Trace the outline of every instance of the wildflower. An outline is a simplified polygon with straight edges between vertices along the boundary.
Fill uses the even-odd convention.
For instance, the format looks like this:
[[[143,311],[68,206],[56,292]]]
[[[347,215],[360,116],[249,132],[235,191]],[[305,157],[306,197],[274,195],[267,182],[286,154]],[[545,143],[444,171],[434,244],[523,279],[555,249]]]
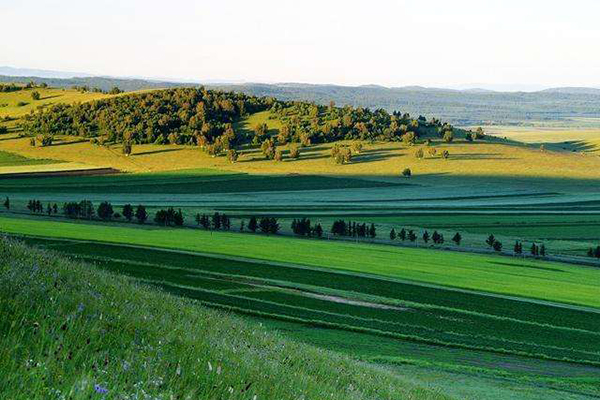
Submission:
[[[94,389],[97,393],[104,394],[108,393],[108,389],[105,388],[98,384],[97,383],[94,387]]]

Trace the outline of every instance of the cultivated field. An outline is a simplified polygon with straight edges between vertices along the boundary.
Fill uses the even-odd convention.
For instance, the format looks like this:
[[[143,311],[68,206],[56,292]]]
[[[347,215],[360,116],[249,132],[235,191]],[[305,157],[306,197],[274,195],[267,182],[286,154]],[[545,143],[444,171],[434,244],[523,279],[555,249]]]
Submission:
[[[31,244],[57,250],[107,270],[129,275],[180,296],[195,299],[208,306],[237,312],[258,318],[270,329],[284,332],[298,340],[351,355],[362,360],[395,368],[410,376],[423,369],[432,369],[449,374],[455,379],[463,374],[473,374],[486,382],[483,386],[504,396],[515,395],[506,382],[519,386],[524,398],[550,398],[571,395],[580,398],[597,394],[597,376],[600,365],[596,327],[600,321],[598,309],[497,295],[486,292],[456,290],[451,287],[496,281],[515,294],[525,294],[525,288],[540,287],[540,295],[554,301],[572,287],[578,296],[586,290],[587,282],[597,281],[600,271],[551,263],[511,262],[501,258],[466,255],[445,258],[443,266],[433,251],[397,250],[324,241],[318,242],[233,234],[193,232],[179,234],[180,245],[159,238],[173,237],[172,233],[141,230],[136,234],[119,232],[119,228],[104,228],[101,237],[119,241],[136,237],[135,244],[154,237],[153,245],[200,251],[205,254],[68,240],[26,239]],[[462,398],[476,398],[473,388],[455,388]],[[62,237],[70,237],[71,228],[53,224]],[[28,232],[47,235],[37,224],[26,227]],[[432,286],[424,280],[436,281],[443,276],[446,287]],[[572,281],[577,275],[590,273],[578,283]],[[418,370],[408,373],[404,368],[407,364]],[[327,268],[309,268],[305,264],[319,265]],[[469,282],[463,282],[458,276],[469,276]],[[409,277],[417,280],[401,280],[396,277]],[[574,302],[587,303],[582,297]]]

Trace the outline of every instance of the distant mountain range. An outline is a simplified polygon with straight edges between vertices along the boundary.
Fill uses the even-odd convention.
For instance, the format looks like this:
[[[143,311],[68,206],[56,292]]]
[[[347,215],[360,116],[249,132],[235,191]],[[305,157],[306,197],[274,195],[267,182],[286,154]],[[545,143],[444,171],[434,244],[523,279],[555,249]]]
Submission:
[[[292,82],[272,84],[258,83],[242,83],[213,81],[183,82],[137,78],[122,78],[95,76],[65,72],[5,67],[0,67],[0,82],[25,82],[30,80],[56,87],[88,86],[108,90],[115,86],[125,91],[162,88],[203,85],[207,87],[240,92],[260,96],[270,96],[285,100],[300,100],[326,104],[333,100],[337,105],[348,105],[375,108],[383,108],[389,111],[398,110],[415,115],[434,116],[458,125],[513,124],[525,124],[534,121],[558,121],[567,118],[600,118],[600,88],[564,87],[546,89],[532,92],[501,92],[483,88],[470,88],[454,89],[411,86],[392,88],[376,85],[349,86],[296,83]]]

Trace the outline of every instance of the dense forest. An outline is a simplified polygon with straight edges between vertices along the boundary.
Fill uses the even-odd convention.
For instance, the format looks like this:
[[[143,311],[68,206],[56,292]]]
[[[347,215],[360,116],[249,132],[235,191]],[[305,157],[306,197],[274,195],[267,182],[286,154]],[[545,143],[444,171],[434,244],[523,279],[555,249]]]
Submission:
[[[326,106],[306,102],[290,101],[280,101],[271,97],[256,97],[239,93],[191,88],[176,88],[121,96],[73,105],[58,104],[28,115],[22,123],[25,132],[49,138],[58,133],[86,137],[98,143],[121,143],[190,144],[208,148],[211,153],[220,153],[245,143],[269,147],[275,140],[280,144],[295,142],[305,145],[342,140],[354,140],[413,141],[425,134],[447,138],[453,135],[454,128],[434,118],[427,120],[424,116],[413,117],[406,113],[394,112],[390,114],[382,109],[373,110],[359,107],[336,107],[333,102]],[[266,124],[260,124],[251,130],[235,130],[234,123],[245,116],[260,111],[270,111],[271,118],[277,118],[283,124],[276,137],[271,137]]]

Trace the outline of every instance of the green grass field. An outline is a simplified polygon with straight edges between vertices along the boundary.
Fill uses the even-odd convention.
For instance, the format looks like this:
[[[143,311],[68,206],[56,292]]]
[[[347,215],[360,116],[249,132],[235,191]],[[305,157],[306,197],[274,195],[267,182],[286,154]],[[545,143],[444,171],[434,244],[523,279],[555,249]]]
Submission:
[[[32,159],[24,157],[19,155],[6,152],[0,151],[0,167],[15,166],[45,165],[50,164],[60,163],[61,161],[45,159]]]
[[[216,254],[224,256],[240,256],[277,262],[298,264],[312,267],[331,268],[361,273],[375,274],[383,276],[509,295],[525,296],[530,298],[596,307],[600,307],[598,292],[600,285],[600,269],[526,260],[508,259],[500,257],[412,248],[362,244],[322,240],[306,240],[291,238],[221,232],[210,232],[188,229],[144,228],[8,218],[0,218],[0,230],[7,233],[63,238],[92,240],[135,245],[151,246]]]
[[[0,370],[0,390],[3,398],[17,399],[68,398],[76,399],[150,398],[156,399],[187,398],[293,399],[299,398],[354,399],[390,398],[399,399],[444,399],[449,397],[409,381],[400,374],[376,366],[358,363],[350,358],[285,339],[279,335],[265,332],[264,328],[224,313],[205,309],[195,302],[141,287],[130,280],[102,272],[77,262],[73,263],[51,254],[33,251],[3,238],[0,242],[0,301]]]
[[[534,394],[552,397],[543,387],[571,391],[582,395],[595,393],[600,362],[600,338],[595,329],[600,321],[600,313],[527,301],[517,298],[498,297],[476,292],[463,292],[441,287],[434,289],[426,285],[386,279],[380,276],[355,274],[327,269],[323,270],[252,260],[221,258],[154,249],[145,249],[76,241],[56,241],[44,239],[26,239],[33,245],[57,250],[102,269],[130,276],[182,297],[195,299],[207,306],[230,310],[257,318],[267,327],[301,341],[346,354],[364,361],[402,369],[406,365],[444,371],[456,378],[465,374],[475,375],[486,382],[486,387],[500,390],[499,377],[530,392],[524,399]],[[472,398],[474,388],[462,389],[460,398]],[[503,397],[513,392],[504,388]],[[445,392],[443,384],[436,386]]]

